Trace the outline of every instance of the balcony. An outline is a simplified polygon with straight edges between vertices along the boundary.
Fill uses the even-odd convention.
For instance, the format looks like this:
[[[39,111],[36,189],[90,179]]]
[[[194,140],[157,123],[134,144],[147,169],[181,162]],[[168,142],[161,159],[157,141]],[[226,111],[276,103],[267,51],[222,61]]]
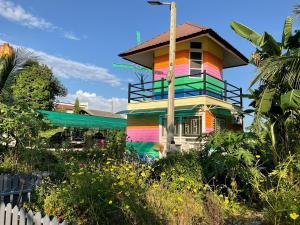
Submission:
[[[238,107],[242,108],[243,104],[242,97],[242,89],[235,86],[225,81],[216,78],[206,73],[206,71],[204,71],[199,74],[191,75],[177,76],[175,79],[175,98],[179,98],[199,96],[210,96],[217,99],[230,103]],[[168,99],[168,81],[164,78],[160,79],[142,83],[134,84],[129,83],[128,88],[128,103],[135,102],[141,102]]]

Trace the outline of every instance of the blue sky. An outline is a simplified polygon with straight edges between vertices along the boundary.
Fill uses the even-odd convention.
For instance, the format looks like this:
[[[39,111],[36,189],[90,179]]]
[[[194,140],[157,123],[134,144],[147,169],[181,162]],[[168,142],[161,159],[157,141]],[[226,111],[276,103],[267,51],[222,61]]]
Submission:
[[[29,48],[38,53],[41,61],[49,65],[62,82],[68,88],[69,94],[65,101],[73,101],[77,95],[82,101],[88,101],[91,107],[110,111],[113,98],[115,110],[126,108],[127,96],[127,83],[136,78],[132,72],[127,70],[112,68],[112,62],[122,63],[126,62],[119,58],[118,54],[136,44],[135,32],[140,30],[143,41],[168,29],[169,25],[169,12],[167,7],[148,5],[145,0],[121,0],[107,1],[91,0],[87,1],[79,0],[0,0],[0,40],[9,42],[15,45]],[[295,0],[253,0],[249,1],[241,0],[211,0],[207,1],[193,0],[177,0],[177,25],[187,21],[209,26],[248,57],[254,49],[251,44],[234,33],[229,26],[230,20],[235,20],[245,24],[259,32],[268,31],[280,40],[285,17],[292,14],[293,7],[299,2]],[[224,78],[247,91],[249,83],[255,72],[255,68],[251,65],[242,67],[224,70]],[[251,118],[247,118],[246,124],[250,123]],[[299,27],[298,20],[293,27]]]

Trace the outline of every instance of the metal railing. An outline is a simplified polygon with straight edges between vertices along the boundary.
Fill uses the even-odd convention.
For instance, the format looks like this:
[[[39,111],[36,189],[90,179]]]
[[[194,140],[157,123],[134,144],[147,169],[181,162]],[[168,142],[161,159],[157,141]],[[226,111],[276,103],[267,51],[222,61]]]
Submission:
[[[218,99],[228,102],[240,107],[243,107],[242,92],[242,88],[239,88],[225,81],[212,76],[204,71],[198,74],[192,75],[177,76],[175,79],[175,98],[187,97],[204,95],[211,96]],[[168,81],[164,78],[160,78],[162,79],[158,79],[146,82],[134,84],[128,83],[128,103],[133,101],[138,102],[155,100],[168,99]]]

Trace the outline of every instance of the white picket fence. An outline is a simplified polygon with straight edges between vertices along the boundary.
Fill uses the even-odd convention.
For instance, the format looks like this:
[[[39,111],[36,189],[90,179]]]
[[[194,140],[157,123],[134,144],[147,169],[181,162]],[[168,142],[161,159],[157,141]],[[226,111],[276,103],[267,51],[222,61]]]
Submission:
[[[0,208],[0,225],[67,225],[67,223],[65,222],[59,223],[58,219],[55,216],[51,221],[50,219],[47,215],[44,217],[42,217],[40,212],[34,214],[32,211],[27,212],[22,208],[19,209],[16,205],[13,209],[11,204],[9,202],[6,206],[4,203],[1,203]]]

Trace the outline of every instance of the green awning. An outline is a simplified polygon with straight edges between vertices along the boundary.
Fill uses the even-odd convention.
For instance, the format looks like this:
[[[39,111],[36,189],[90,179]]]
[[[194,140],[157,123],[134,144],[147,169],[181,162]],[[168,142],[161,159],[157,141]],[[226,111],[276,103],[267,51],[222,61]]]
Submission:
[[[125,129],[127,125],[127,120],[122,118],[114,118],[108,117],[94,116],[75,114],[60,112],[41,110],[37,111],[44,115],[50,122],[53,126],[67,127],[86,128],[91,128],[112,129]]]
[[[210,110],[213,114],[226,117],[231,116],[231,111],[228,109],[226,109],[221,107],[218,107],[214,108],[210,109]]]
[[[162,113],[166,113],[167,109],[168,108],[156,108],[152,109],[144,109],[128,110],[124,110],[116,113],[119,114],[135,115],[138,114],[153,114],[157,113],[158,114]],[[175,112],[182,111],[191,111],[196,109],[200,107],[200,105],[189,105],[185,106],[175,106]]]

